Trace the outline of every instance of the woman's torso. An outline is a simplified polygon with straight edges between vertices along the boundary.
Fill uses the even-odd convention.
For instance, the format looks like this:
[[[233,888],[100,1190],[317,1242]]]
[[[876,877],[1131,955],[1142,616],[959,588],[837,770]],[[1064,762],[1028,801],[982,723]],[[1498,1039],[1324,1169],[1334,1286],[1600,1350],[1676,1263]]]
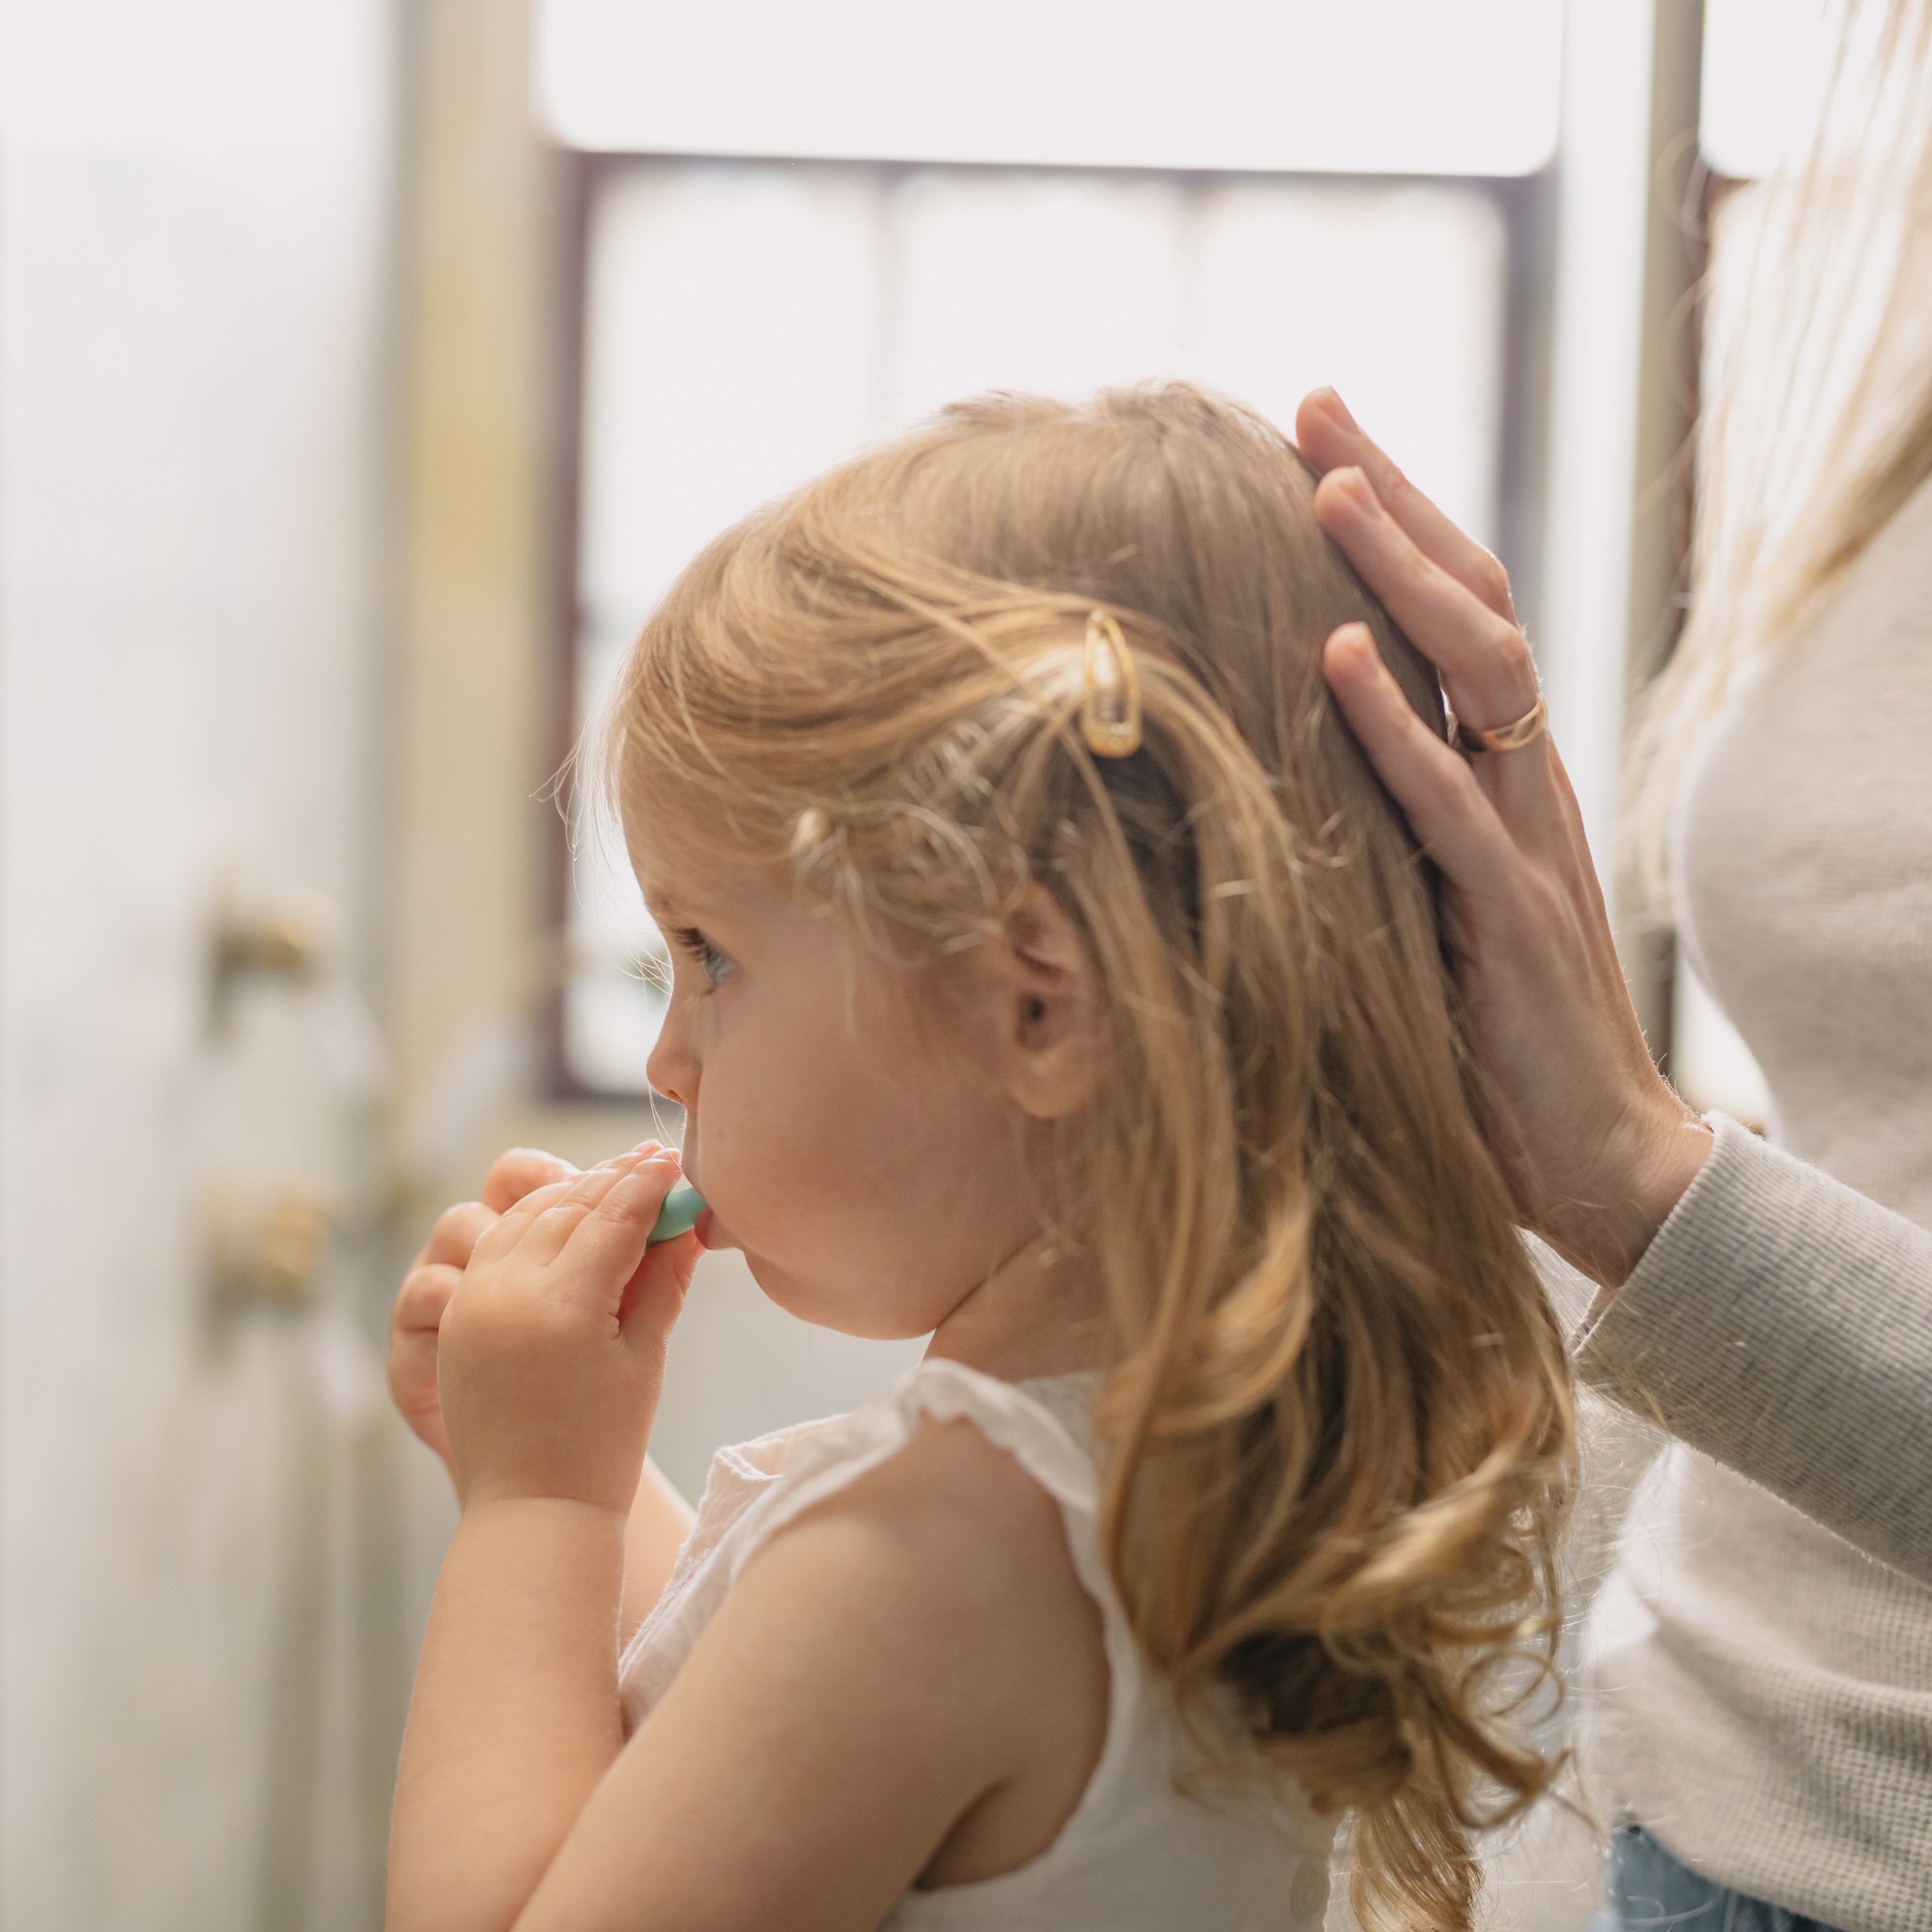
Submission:
[[[1761,1064],[1773,1098],[1772,1140],[1889,1208],[1932,1226],[1932,485],[1921,488],[1854,563],[1816,624],[1730,696],[1687,773],[1673,863],[1681,932],[1690,960]],[[1678,1855],[1708,1876],[1850,1929],[1932,1924],[1932,1594],[1711,1459],[1673,1443],[1653,1467],[1632,1508],[1616,1570],[1600,1602],[1595,1689],[1597,1761],[1610,1786]]]

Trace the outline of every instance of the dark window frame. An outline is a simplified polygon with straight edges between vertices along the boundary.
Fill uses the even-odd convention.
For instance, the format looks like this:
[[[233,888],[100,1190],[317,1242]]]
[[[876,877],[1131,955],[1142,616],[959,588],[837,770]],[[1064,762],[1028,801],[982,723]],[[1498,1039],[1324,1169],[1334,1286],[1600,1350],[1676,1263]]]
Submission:
[[[1541,514],[1545,496],[1550,398],[1556,181],[1554,160],[1524,176],[1156,168],[733,156],[687,152],[565,152],[562,156],[562,225],[551,502],[551,771],[561,769],[575,743],[582,609],[580,580],[589,248],[596,199],[609,183],[635,169],[700,160],[733,162],[759,169],[801,164],[842,168],[885,180],[936,171],[1157,183],[1202,193],[1233,184],[1262,182],[1367,192],[1425,185],[1472,191],[1492,203],[1503,228],[1504,253],[1496,482],[1497,552],[1510,571],[1519,612],[1532,635],[1537,631],[1543,570]],[[565,1047],[564,1003],[569,972],[570,855],[565,818],[556,813],[546,820],[540,901],[548,954],[558,963],[537,1014],[541,1096],[549,1102],[632,1111],[641,1105],[677,1106],[644,1083],[622,1090],[586,1084],[571,1068]]]

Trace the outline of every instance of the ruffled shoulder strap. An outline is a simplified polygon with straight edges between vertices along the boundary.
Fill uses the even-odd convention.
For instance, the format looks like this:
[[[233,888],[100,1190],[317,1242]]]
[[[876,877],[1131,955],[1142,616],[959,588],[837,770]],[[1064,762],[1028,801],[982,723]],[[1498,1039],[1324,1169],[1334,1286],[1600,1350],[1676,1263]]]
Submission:
[[[991,1443],[1007,1451],[1059,1505],[1077,1576],[1101,1608],[1114,1694],[1103,1770],[1137,1703],[1140,1664],[1129,1627],[1106,1571],[1098,1534],[1099,1478],[1087,1413],[1098,1373],[1017,1383],[1004,1381],[948,1358],[923,1358],[883,1399],[801,1431],[787,1432],[782,1465],[772,1473],[754,1472],[725,1452],[718,1459],[689,1544],[660,1603],[635,1635],[620,1664],[620,1685],[634,1722],[661,1696],[753,1553],[784,1524],[907,1445],[923,1418],[972,1420]]]

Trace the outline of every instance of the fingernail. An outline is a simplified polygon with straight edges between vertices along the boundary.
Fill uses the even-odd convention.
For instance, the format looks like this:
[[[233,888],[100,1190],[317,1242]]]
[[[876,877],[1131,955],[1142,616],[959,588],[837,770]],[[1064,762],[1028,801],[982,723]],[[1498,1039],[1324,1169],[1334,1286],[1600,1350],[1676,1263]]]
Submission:
[[[1358,425],[1333,386],[1323,386],[1317,394],[1318,406],[1338,425],[1356,434],[1360,433]]]
[[[1384,514],[1379,501],[1364,471],[1358,468],[1350,468],[1343,473],[1343,483],[1351,500],[1364,516],[1379,518]]]

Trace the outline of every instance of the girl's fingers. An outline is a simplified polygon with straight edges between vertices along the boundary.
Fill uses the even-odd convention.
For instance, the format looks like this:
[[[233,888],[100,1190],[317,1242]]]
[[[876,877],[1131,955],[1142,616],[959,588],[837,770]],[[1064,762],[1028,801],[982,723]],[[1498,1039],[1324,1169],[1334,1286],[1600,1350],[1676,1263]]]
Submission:
[[[530,1260],[545,1265],[560,1253],[581,1222],[628,1173],[650,1156],[659,1145],[652,1141],[573,1177],[536,1189],[504,1214],[497,1226],[511,1230],[510,1239],[519,1245],[527,1244]]]
[[[1436,666],[1450,702],[1462,724],[1491,730],[1519,719],[1537,702],[1538,687],[1533,661],[1523,632],[1427,555],[1379,503],[1359,469],[1344,469],[1321,478],[1315,504],[1321,526],[1340,546],[1405,633]],[[1510,754],[1519,769],[1541,758],[1536,742]]]
[[[405,1279],[392,1305],[386,1376],[393,1403],[411,1429],[447,1463],[451,1450],[440,1416],[437,1366],[441,1317],[462,1278],[462,1267],[443,1262],[413,1267]]]
[[[526,1148],[513,1148],[499,1154],[492,1165],[479,1196],[483,1205],[499,1215],[539,1186],[574,1178],[578,1171],[573,1164],[544,1151]]]
[[[464,1267],[460,1264],[439,1263],[416,1266],[405,1279],[392,1307],[391,1329],[396,1336],[434,1333],[440,1326],[442,1314],[461,1280]]]
[[[609,1174],[616,1163],[607,1161],[582,1173],[565,1161],[536,1150],[516,1149],[498,1156],[486,1179],[485,1193],[502,1201],[501,1212],[485,1234],[493,1252],[500,1252],[522,1237],[538,1217],[566,1199],[575,1185],[590,1177]],[[629,1162],[659,1144],[650,1141],[617,1158],[617,1162]]]
[[[629,1317],[647,1298],[654,1300],[647,1279],[653,1265],[680,1302],[696,1259],[696,1242],[681,1237],[656,1251],[664,1260],[646,1266],[647,1238],[668,1195],[679,1179],[680,1167],[673,1151],[664,1155],[639,1164],[622,1177],[579,1222],[570,1238],[569,1255],[573,1263],[582,1260],[581,1279],[587,1283],[620,1282],[625,1292],[618,1311],[627,1338],[649,1344],[656,1329],[666,1325],[652,1310],[634,1322]]]
[[[471,1264],[500,1256],[519,1244],[542,1214],[563,1201],[580,1177],[573,1177],[537,1187],[515,1203],[492,1223],[479,1238],[472,1252]]]
[[[459,1269],[467,1264],[477,1241],[497,1217],[497,1211],[479,1200],[454,1204],[440,1215],[414,1264],[417,1267],[449,1264]]]
[[[1362,431],[1333,389],[1322,387],[1304,398],[1295,415],[1295,440],[1301,452],[1320,473],[1350,465],[1364,470],[1378,497],[1425,556],[1463,584],[1493,611],[1514,623],[1515,613],[1507,573],[1494,555],[1468,536],[1405,476],[1378,445]]]
[[[1367,626],[1353,622],[1336,629],[1324,645],[1323,670],[1350,724],[1380,779],[1406,813],[1419,842],[1462,892],[1473,898],[1494,897],[1508,891],[1520,860],[1515,844],[1464,758],[1427,727],[1383,664]]]

